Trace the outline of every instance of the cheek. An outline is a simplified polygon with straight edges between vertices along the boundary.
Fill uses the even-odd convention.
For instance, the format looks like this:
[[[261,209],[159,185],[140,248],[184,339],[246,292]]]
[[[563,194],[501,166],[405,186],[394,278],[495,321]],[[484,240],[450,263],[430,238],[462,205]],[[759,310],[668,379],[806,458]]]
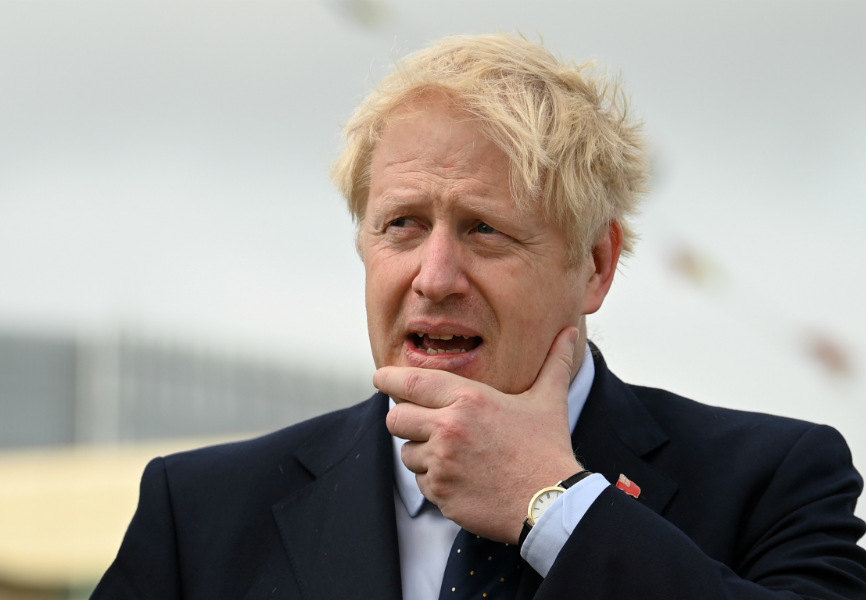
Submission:
[[[566,327],[578,325],[580,317],[580,293],[570,278],[564,278],[527,281],[520,290],[509,290],[508,310],[499,313],[509,348],[505,349],[506,353],[512,351],[511,346],[517,346],[522,364],[535,364],[537,358],[543,361],[557,334]]]
[[[405,278],[398,260],[389,260],[384,257],[378,256],[365,262],[365,270],[366,276],[365,291],[368,312],[380,312],[399,302],[401,290],[405,285],[401,282]]]
[[[365,293],[368,333],[373,347],[374,354],[382,354],[389,346],[402,345],[402,339],[395,339],[401,335],[400,326],[400,314],[409,284],[399,260],[378,255],[374,256],[368,255],[365,265],[366,280]]]
[[[393,343],[391,339],[392,333],[389,329],[389,323],[393,325],[394,319],[388,317],[388,308],[384,303],[387,297],[377,286],[368,284],[366,292],[366,311],[368,335],[374,363],[378,369],[394,362],[389,357]]]
[[[375,338],[381,338],[385,333],[383,330],[388,321],[387,314],[391,310],[388,304],[390,300],[389,288],[386,281],[379,277],[368,273],[366,284],[365,295],[368,328],[371,340]]]

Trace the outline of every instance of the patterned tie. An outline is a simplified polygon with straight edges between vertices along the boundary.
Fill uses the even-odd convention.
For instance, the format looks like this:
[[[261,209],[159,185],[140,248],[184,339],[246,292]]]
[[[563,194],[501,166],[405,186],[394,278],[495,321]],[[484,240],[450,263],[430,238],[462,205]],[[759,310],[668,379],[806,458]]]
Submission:
[[[445,569],[439,600],[512,600],[516,593],[522,568],[518,546],[491,541],[461,529],[454,542]]]

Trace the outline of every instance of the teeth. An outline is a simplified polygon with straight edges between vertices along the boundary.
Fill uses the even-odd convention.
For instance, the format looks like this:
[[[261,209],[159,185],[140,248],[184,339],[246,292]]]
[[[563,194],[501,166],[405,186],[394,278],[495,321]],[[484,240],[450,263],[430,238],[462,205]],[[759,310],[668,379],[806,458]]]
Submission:
[[[467,351],[464,349],[454,349],[452,350],[436,349],[429,348],[424,351],[429,355],[448,354],[453,354],[464,353]]]
[[[465,349],[445,349],[423,348],[423,338],[426,338],[430,340],[439,340],[448,341],[455,338],[470,339],[471,336],[467,336],[456,334],[433,334],[417,332],[415,335],[422,339],[422,343],[419,344],[419,348],[426,352],[428,355],[451,354],[460,354],[468,351]]]
[[[443,334],[439,335],[435,334],[428,334],[418,333],[417,335],[421,337],[425,336],[431,339],[439,340],[443,340],[447,341],[452,339],[455,337],[459,337],[467,340],[470,336],[459,335],[449,334]]]

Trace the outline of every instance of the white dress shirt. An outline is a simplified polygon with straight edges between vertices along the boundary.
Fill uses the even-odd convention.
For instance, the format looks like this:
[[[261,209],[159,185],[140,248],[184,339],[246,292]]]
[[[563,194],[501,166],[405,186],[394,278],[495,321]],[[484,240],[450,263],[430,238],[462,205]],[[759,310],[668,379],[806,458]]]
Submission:
[[[401,447],[406,440],[393,436],[393,457],[395,469],[395,486],[394,491],[403,596],[404,600],[437,600],[448,556],[460,526],[443,516],[436,506],[426,501],[417,484],[414,474],[406,468],[401,459]],[[578,523],[593,502],[609,484],[600,474],[594,474],[567,490],[546,512],[534,527],[525,541],[521,551],[523,558],[542,576],[546,575],[559,552]],[[570,428],[573,432],[590,390],[594,377],[594,365],[588,345],[579,372],[570,385],[568,396]]]

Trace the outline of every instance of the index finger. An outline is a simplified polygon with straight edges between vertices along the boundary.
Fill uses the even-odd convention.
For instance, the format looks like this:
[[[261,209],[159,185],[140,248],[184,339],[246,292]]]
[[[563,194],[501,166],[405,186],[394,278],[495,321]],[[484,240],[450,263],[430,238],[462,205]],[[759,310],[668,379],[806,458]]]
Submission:
[[[451,393],[461,382],[465,383],[471,381],[445,371],[412,367],[397,367],[389,366],[378,369],[374,375],[373,382],[376,388],[392,397],[396,402],[407,401],[430,408],[441,408],[452,404],[456,397]]]

